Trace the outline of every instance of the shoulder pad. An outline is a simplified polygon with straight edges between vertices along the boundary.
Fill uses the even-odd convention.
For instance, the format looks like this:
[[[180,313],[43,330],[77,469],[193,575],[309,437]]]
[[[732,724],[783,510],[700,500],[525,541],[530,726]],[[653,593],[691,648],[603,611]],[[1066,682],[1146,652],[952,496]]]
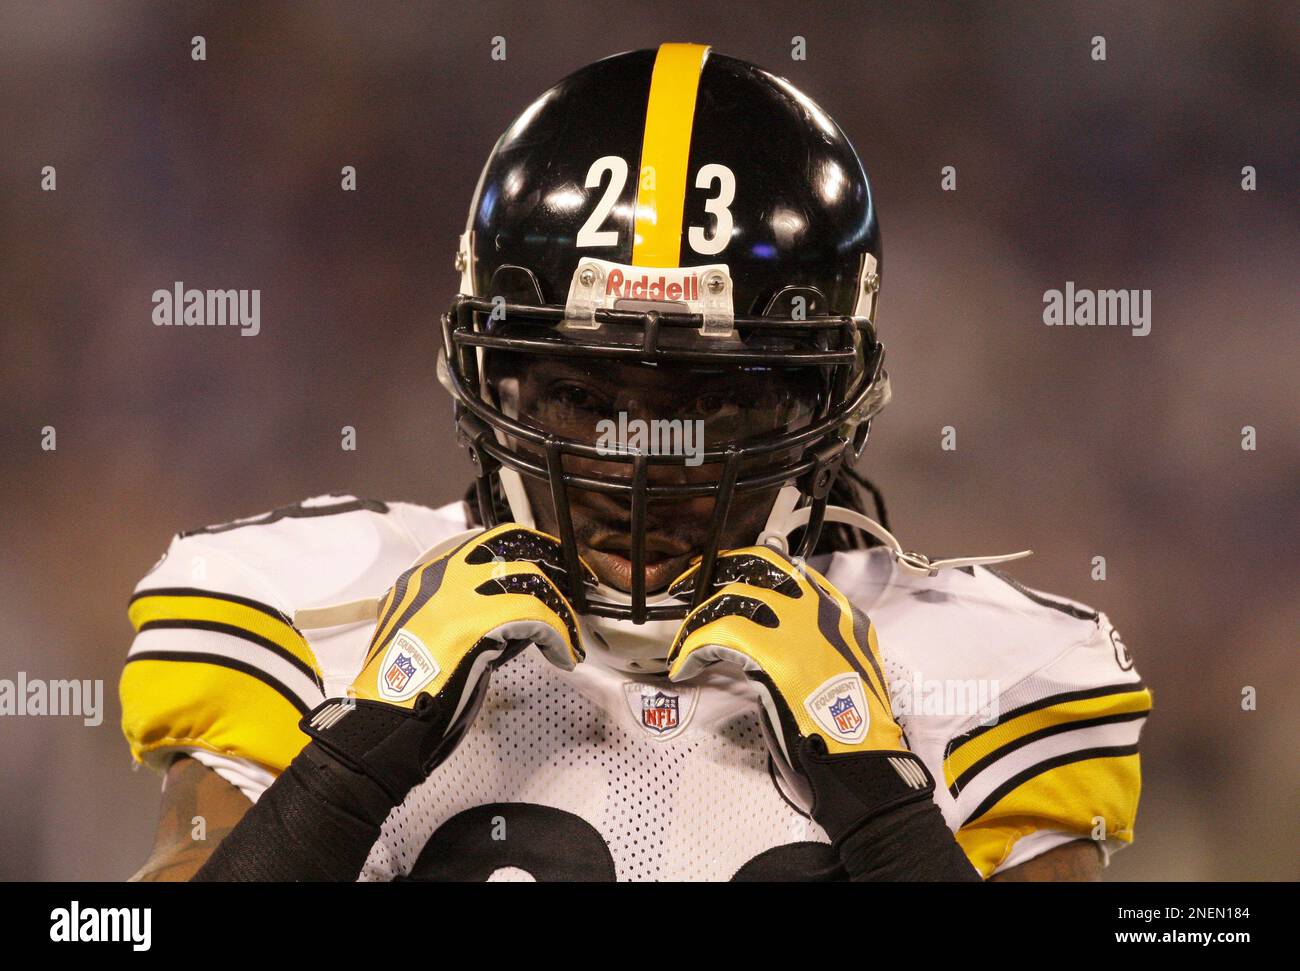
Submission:
[[[1015,856],[1016,842],[1033,833],[1035,853],[1079,837],[1129,843],[1141,787],[1137,742],[1153,701],[1128,651],[1106,615],[1076,601],[1033,590],[1000,571],[984,567],[945,570],[935,577],[913,577],[896,572],[886,552],[859,551],[836,555],[826,574],[876,626],[895,712],[911,746],[942,783],[935,796],[971,860],[986,876],[1029,856]]]
[[[136,760],[188,747],[249,759],[279,772],[307,740],[297,729],[298,719],[324,699],[330,667],[329,646],[312,645],[293,624],[294,611],[361,595],[381,594],[424,548],[466,526],[460,502],[436,509],[329,494],[246,519],[178,534],[161,560],[137,586],[128,611],[136,633],[121,680],[124,730]]]

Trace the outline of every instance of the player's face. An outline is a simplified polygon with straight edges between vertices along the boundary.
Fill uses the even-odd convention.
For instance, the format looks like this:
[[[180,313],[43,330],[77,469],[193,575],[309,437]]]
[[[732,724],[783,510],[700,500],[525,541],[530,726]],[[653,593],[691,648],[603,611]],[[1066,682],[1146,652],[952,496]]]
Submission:
[[[802,427],[812,420],[815,378],[808,372],[761,370],[718,372],[683,366],[654,366],[551,358],[531,361],[513,375],[494,381],[503,407],[525,424],[586,443],[617,448],[621,443],[679,457],[672,465],[649,464],[647,475],[650,484],[717,484],[722,465],[691,460],[707,449],[759,435]],[[716,501],[713,494],[679,499],[648,501],[646,508],[646,590],[652,593],[663,589],[685,570],[706,544]],[[570,487],[568,497],[579,551],[605,584],[629,592],[632,581],[629,497]],[[721,547],[730,548],[750,544],[762,529],[778,489],[738,494],[734,498]],[[630,482],[632,471],[629,463],[567,456],[563,467],[571,474]],[[548,483],[523,477],[538,528],[558,536],[559,530]]]

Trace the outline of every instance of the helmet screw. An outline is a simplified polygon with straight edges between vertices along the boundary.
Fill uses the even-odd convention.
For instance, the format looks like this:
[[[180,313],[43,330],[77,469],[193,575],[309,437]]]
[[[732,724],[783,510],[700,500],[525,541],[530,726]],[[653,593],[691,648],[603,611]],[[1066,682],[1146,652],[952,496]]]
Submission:
[[[458,251],[455,258],[455,270],[458,272],[464,272],[467,263],[465,253],[462,251]]]
[[[705,284],[706,289],[712,294],[716,295],[721,293],[725,288],[725,282],[720,274],[714,273],[707,277]]]
[[[596,280],[596,272],[590,267],[586,267],[579,273],[579,282],[584,287],[589,287],[593,286]]]
[[[870,293],[874,293],[878,292],[880,285],[879,273],[871,272],[865,277],[863,283],[864,292]]]

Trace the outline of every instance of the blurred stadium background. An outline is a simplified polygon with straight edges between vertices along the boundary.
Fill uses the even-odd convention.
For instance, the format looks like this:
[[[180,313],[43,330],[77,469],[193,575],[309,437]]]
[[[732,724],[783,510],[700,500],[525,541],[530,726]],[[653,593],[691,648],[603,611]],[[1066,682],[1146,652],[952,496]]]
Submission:
[[[539,91],[592,58],[670,40],[702,41],[785,75],[824,105],[857,144],[875,188],[887,247],[880,319],[897,398],[877,425],[862,468],[883,487],[904,543],[933,553],[1037,549],[1015,572],[1026,583],[1104,608],[1122,632],[1157,700],[1142,742],[1145,783],[1135,846],[1115,858],[1108,879],[1296,879],[1299,861],[1297,634],[1300,629],[1296,252],[1300,252],[1300,208],[1296,208],[1298,23],[1295,4],[1144,3],[632,3],[2,3],[0,7],[0,446],[1,677],[103,678],[107,713],[98,729],[71,718],[0,718],[0,879],[120,879],[135,871],[152,843],[159,779],[133,771],[117,723],[116,681],[130,637],[125,601],[175,531],[247,515],[329,491],[440,504],[459,496],[468,476],[433,369],[435,321],[454,289],[453,252],[480,164],[500,131]],[[179,280],[193,286],[262,289],[262,334],[152,326],[150,294]],[[1070,280],[1090,288],[1151,288],[1153,332],[1044,327],[1041,294]],[[357,166],[359,191],[340,192],[340,167]],[[940,192],[941,166],[957,166],[958,192]],[[40,168],[57,166],[58,191],[39,192]],[[940,427],[958,428],[958,451],[939,450]],[[1242,166],[1258,168],[1259,191],[1241,191]],[[358,451],[340,450],[341,426],[357,427]],[[1259,451],[1241,451],[1242,426],[1258,428]],[[191,36],[207,38],[207,62],[190,60]],[[1107,557],[1109,579],[1090,580],[1092,556]],[[1089,59],[1092,36],[1106,36],[1106,63]],[[792,36],[807,37],[807,61],[790,60]],[[39,448],[44,425],[57,428],[57,452]],[[1258,711],[1241,710],[1246,685],[1258,689]],[[506,37],[507,60],[490,59],[493,36]]]

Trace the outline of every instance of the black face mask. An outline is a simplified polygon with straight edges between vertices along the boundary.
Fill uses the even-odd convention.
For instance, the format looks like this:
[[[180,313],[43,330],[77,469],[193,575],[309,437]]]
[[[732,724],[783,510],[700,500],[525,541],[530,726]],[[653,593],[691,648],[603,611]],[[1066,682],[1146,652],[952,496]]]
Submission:
[[[484,167],[457,254],[461,290],[443,321],[443,380],[454,397],[460,438],[476,465],[478,505],[484,522],[496,523],[501,470],[509,469],[548,493],[571,577],[581,576],[569,493],[585,491],[611,497],[628,518],[631,604],[602,602],[577,587],[567,592],[580,612],[635,621],[685,616],[687,605],[646,604],[645,533],[662,505],[710,496],[713,511],[701,549],[701,598],[737,496],[743,511],[782,486],[795,485],[809,516],[798,553],[807,555],[821,533],[828,493],[844,458],[861,450],[872,418],[888,399],[882,351],[872,323],[883,262],[873,192],[855,151],[828,113],[786,80],[700,45],[670,45],[603,58],[565,78],[527,107],[496,142]],[[702,420],[704,442],[689,458],[645,448],[609,455],[591,421],[617,420],[620,411],[658,421]],[[590,379],[586,388],[536,387],[522,362],[557,361]],[[623,387],[613,365],[674,374],[651,395]],[[615,427],[615,442],[632,434]],[[503,380],[514,369],[513,391]]]

